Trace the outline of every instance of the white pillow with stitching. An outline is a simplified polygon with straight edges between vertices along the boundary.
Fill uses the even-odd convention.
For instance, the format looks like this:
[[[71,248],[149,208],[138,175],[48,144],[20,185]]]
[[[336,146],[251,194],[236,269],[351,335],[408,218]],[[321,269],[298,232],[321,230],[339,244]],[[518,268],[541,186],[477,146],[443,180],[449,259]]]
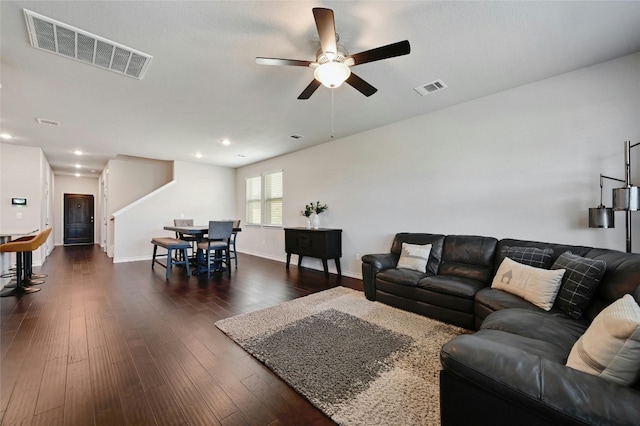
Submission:
[[[631,294],[627,294],[600,312],[593,321],[585,332],[573,346],[567,361],[567,366],[611,381],[626,386],[633,384],[638,378],[640,371],[640,307]]]
[[[402,245],[402,249],[399,261],[398,260],[397,268],[409,269],[422,272],[426,272],[426,267],[432,246],[431,244],[422,245],[410,244],[403,242]]]
[[[499,289],[518,296],[526,300],[547,311],[549,311],[553,305],[561,284],[565,269],[549,270],[533,267],[516,262],[507,257],[503,261],[498,269],[492,283],[492,288]]]

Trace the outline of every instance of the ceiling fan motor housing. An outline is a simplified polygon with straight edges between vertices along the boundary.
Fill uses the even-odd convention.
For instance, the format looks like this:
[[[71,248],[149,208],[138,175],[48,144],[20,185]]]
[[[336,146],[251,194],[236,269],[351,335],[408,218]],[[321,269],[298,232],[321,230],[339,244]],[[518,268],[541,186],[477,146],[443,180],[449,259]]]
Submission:
[[[348,57],[348,53],[346,49],[342,46],[338,45],[337,48],[337,52],[333,60],[335,62],[344,63],[347,57]],[[316,51],[316,63],[319,65],[332,61],[331,60],[326,53],[322,51],[322,47]]]

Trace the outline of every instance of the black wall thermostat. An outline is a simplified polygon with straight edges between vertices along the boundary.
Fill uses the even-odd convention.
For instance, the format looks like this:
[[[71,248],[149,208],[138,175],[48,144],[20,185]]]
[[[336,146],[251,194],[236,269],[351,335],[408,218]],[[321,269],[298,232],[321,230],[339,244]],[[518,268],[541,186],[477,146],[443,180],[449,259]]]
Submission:
[[[25,198],[12,198],[12,205],[20,205],[24,206],[27,205],[27,199]]]

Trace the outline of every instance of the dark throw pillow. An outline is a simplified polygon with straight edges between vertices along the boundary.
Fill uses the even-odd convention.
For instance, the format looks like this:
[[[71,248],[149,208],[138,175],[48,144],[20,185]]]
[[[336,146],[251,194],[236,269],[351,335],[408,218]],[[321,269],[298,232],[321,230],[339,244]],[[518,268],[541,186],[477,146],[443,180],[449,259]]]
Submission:
[[[519,263],[530,266],[545,269],[549,269],[552,262],[553,249],[549,248],[542,249],[534,247],[516,247],[504,246],[501,251],[502,261],[506,256]]]
[[[579,256],[567,251],[560,255],[550,269],[565,269],[566,271],[563,277],[561,287],[556,299],[555,305],[573,318],[578,319],[582,316],[584,311],[589,303],[606,269],[606,263],[601,260],[590,259]]]

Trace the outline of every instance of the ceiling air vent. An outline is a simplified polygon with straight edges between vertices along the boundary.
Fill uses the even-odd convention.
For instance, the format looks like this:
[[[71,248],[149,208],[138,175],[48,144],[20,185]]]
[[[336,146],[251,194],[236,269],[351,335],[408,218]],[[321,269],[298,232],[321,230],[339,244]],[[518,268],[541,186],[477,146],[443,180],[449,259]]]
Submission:
[[[57,121],[53,120],[40,118],[36,118],[37,122],[40,124],[45,125],[58,127],[61,126],[61,123]]]
[[[445,89],[448,86],[441,80],[437,80],[432,82],[415,88],[418,93],[423,96]]]
[[[138,51],[38,14],[24,9],[25,17],[31,45],[36,48],[115,72],[138,79],[142,79],[150,63],[152,56]]]

